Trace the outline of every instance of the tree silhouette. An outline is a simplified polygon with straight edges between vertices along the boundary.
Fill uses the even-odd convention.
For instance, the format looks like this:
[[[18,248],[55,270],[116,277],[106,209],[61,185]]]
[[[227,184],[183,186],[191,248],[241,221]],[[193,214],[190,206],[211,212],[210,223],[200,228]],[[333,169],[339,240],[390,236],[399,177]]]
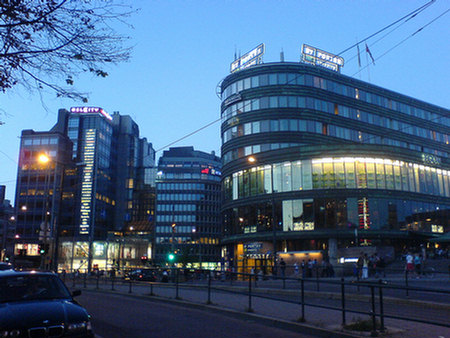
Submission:
[[[31,91],[49,89],[59,96],[87,102],[87,95],[76,90],[73,86],[75,78],[83,73],[91,73],[95,76],[104,77],[108,75],[105,69],[106,64],[115,64],[129,60],[131,48],[124,46],[128,38],[116,32],[117,24],[126,24],[126,20],[134,11],[124,3],[112,0],[0,0],[0,90],[4,92],[18,86],[22,86]]]

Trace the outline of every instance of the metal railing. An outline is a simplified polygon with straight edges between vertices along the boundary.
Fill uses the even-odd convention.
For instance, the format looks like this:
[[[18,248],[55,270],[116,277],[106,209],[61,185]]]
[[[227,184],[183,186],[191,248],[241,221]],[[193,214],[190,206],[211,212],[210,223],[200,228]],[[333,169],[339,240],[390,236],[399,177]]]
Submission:
[[[298,276],[294,277],[266,276],[258,274],[239,273],[219,271],[170,268],[168,269],[151,269],[152,273],[147,275],[150,280],[144,281],[130,275],[118,277],[114,275],[63,274],[61,277],[67,285],[73,288],[80,286],[96,290],[100,289],[132,293],[146,290],[145,295],[156,296],[156,290],[164,289],[167,295],[168,290],[173,289],[175,299],[181,299],[180,294],[189,290],[195,290],[198,300],[204,299],[207,304],[211,304],[213,292],[227,293],[247,297],[248,301],[247,311],[253,312],[253,300],[257,298],[299,305],[301,312],[300,321],[305,321],[307,316],[307,307],[314,307],[341,312],[340,324],[347,325],[349,313],[365,316],[372,321],[372,334],[385,331],[385,319],[403,320],[446,327],[450,327],[446,314],[450,313],[450,288],[434,288],[411,285],[409,273],[404,273],[404,278],[398,278],[399,283],[393,283],[384,279],[359,280],[359,278],[329,277],[322,277],[318,270],[312,277],[304,278]],[[386,304],[392,304],[392,299],[403,300],[431,301],[438,299],[438,303],[444,307],[442,318],[426,317],[426,311],[417,311],[414,316],[386,310]],[[333,294],[333,301],[323,301]]]

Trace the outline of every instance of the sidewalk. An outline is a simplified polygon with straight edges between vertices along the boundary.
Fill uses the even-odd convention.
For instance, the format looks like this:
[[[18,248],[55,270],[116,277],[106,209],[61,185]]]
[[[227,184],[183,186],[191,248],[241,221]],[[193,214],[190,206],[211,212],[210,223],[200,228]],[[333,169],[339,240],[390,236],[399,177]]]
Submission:
[[[201,308],[207,311],[216,311],[225,313],[232,316],[248,320],[262,321],[274,326],[322,337],[352,337],[369,336],[370,332],[362,334],[341,330],[342,312],[333,310],[309,306],[305,306],[305,322],[301,323],[302,311],[302,305],[263,298],[253,297],[249,300],[248,294],[244,293],[243,289],[245,285],[226,286],[226,288],[233,288],[235,292],[241,289],[243,293],[227,293],[219,288],[221,282],[214,282],[209,297],[206,286],[180,285],[177,296],[175,286],[170,284],[133,284],[130,292],[129,283],[115,283],[113,291],[110,284],[100,284],[97,290],[95,284],[89,284],[86,290],[100,292],[107,292],[135,297],[144,297],[153,301],[172,302],[185,306]],[[424,337],[441,337],[450,338],[450,329],[442,327],[412,322],[389,319],[385,319],[386,336],[403,338]],[[346,324],[353,322],[359,318],[368,320],[370,316],[350,313],[346,313]],[[257,287],[258,292],[268,292],[273,290]],[[295,294],[288,290],[282,290],[285,292]]]

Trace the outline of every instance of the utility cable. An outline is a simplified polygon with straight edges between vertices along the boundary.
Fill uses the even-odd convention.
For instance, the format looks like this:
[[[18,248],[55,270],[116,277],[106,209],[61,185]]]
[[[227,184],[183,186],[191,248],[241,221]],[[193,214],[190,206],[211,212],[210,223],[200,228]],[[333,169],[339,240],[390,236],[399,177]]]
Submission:
[[[376,32],[365,38],[361,40],[337,54],[337,56],[339,56],[355,47],[359,44],[366,41],[398,23],[408,17],[407,21],[415,17],[415,16],[435,2],[435,0],[432,0],[415,10],[406,15],[392,23],[388,25]]]
[[[425,28],[446,14],[450,11],[450,9],[448,9],[442,13],[438,16],[423,26],[407,37],[399,42],[395,45],[379,56],[375,59],[377,61],[397,47],[402,44],[406,41],[411,38],[415,35],[420,32]],[[356,75],[365,69],[369,66],[369,64],[364,67],[360,69],[355,73],[352,76],[352,77]]]

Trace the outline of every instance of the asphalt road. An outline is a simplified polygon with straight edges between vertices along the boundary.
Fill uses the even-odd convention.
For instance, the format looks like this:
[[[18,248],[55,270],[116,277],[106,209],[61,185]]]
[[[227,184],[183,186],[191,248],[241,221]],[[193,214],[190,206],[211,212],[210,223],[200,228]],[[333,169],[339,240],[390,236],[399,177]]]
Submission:
[[[194,309],[118,295],[106,294],[84,291],[82,295],[76,298],[86,308],[92,316],[92,323],[94,331],[98,337],[109,338],[139,338],[144,337],[167,338],[205,338],[209,337],[220,338],[272,338],[276,337],[291,338],[307,338],[311,336],[275,328],[251,321],[241,320],[220,314]]]

